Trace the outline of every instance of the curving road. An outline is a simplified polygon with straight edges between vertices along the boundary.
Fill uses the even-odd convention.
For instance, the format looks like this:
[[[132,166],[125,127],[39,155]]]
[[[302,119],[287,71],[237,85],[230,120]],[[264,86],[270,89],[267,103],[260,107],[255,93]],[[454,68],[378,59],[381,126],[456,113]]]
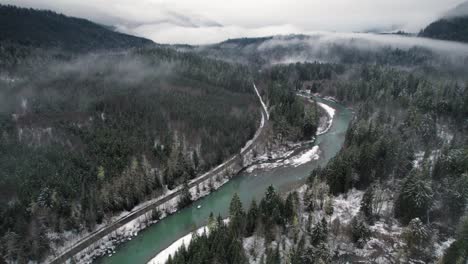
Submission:
[[[143,207],[136,210],[108,225],[91,233],[79,241],[73,246],[62,253],[51,261],[48,263],[55,264],[63,263],[102,238],[119,228],[170,200],[178,196],[181,192],[181,185],[175,191],[150,203]],[[255,147],[265,130],[265,128],[269,121],[269,114],[266,105],[263,101],[255,84],[253,84],[253,87],[261,105],[262,117],[261,124],[252,140],[248,142],[246,146],[240,151],[240,153],[233,156],[222,164],[193,180],[189,184],[189,188],[194,187],[210,178],[217,176],[221,172],[235,163],[241,160],[243,155],[245,154]]]

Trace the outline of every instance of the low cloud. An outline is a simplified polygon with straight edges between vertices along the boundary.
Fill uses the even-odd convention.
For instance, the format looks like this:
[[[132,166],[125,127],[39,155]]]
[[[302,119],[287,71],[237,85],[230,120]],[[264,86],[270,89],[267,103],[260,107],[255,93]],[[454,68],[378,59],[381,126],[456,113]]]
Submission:
[[[159,43],[177,43],[204,44],[222,41],[228,38],[251,37],[280,34],[303,33],[320,30],[327,31],[348,32],[405,30],[412,32],[417,32],[432,21],[441,17],[464,0],[357,0],[331,0],[327,1],[317,0],[299,0],[295,1],[279,0],[261,0],[253,1],[247,0],[229,1],[203,0],[109,0],[0,0],[1,3],[30,7],[50,9],[70,15],[88,18],[97,22],[116,26],[121,31],[149,38]]]

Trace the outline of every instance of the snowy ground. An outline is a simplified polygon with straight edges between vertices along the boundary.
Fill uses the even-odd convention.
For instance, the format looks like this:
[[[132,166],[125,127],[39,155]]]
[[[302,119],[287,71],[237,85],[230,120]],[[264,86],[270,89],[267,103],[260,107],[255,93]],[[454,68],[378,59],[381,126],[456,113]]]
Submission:
[[[284,152],[283,154],[276,158],[276,162],[265,162],[258,164],[253,165],[248,167],[246,171],[250,173],[256,170],[270,170],[279,167],[286,166],[290,166],[297,167],[313,160],[318,160],[320,152],[319,146],[315,146],[310,149],[302,152],[294,156],[290,157],[294,150]],[[264,160],[266,156],[261,156],[259,160]]]

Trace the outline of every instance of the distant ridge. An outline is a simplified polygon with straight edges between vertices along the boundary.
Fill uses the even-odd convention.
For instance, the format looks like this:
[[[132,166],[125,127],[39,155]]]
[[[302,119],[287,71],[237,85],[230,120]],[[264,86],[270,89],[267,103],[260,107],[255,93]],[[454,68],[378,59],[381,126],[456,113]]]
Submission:
[[[446,40],[465,42],[468,42],[468,2],[464,2],[446,13],[442,18],[432,23],[420,32],[419,36],[437,39]]]
[[[0,5],[0,44],[5,43],[45,48],[55,48],[78,52],[107,49],[118,49],[143,46],[153,44],[151,40],[120,33],[110,30],[109,27],[99,25],[85,19],[70,17],[50,11],[23,8],[7,5]]]

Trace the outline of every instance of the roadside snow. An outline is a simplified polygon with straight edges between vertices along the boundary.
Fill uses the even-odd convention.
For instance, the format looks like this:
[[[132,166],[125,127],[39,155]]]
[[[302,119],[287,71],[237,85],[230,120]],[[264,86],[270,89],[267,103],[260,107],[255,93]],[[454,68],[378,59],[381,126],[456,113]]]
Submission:
[[[257,88],[255,84],[253,84],[254,88],[255,91],[258,97],[265,112],[267,116],[267,120],[269,120],[269,113],[267,108],[262,98],[259,93]]]

